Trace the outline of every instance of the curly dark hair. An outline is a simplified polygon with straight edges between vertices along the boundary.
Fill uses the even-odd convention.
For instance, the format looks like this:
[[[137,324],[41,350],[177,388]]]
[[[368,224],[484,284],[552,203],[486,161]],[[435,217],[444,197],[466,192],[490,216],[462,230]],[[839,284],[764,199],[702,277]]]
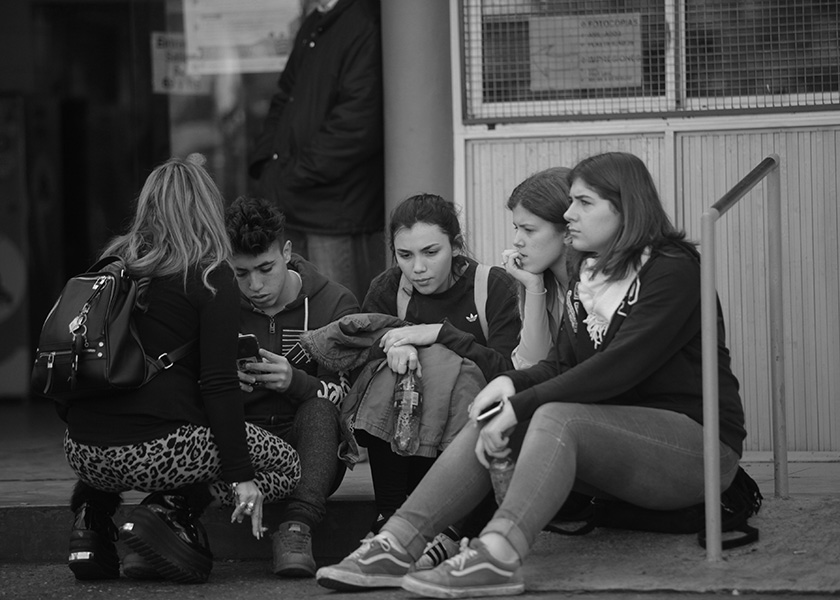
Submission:
[[[240,196],[226,209],[225,216],[226,229],[231,242],[233,254],[240,254],[257,255],[267,251],[275,241],[279,241],[282,247],[285,241],[285,215],[272,203],[262,198],[244,196]]]

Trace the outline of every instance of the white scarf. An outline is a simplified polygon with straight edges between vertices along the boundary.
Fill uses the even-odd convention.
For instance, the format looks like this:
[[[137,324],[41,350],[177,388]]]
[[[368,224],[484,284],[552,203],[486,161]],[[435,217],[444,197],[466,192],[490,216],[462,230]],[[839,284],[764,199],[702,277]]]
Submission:
[[[623,279],[608,281],[602,272],[595,273],[593,268],[596,261],[594,257],[585,259],[581,267],[581,274],[578,286],[578,296],[588,316],[583,320],[596,350],[603,341],[604,336],[615,313],[621,304],[632,284],[637,277],[639,269],[631,267]],[[650,255],[650,248],[646,248],[642,255],[640,267],[646,263]]]

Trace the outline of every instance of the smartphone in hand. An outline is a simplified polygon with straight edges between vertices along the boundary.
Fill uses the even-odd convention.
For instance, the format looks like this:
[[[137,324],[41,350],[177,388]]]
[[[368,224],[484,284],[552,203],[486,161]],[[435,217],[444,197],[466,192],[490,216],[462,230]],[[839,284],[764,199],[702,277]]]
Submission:
[[[497,414],[501,411],[503,407],[503,403],[499,401],[487,407],[480,413],[476,416],[476,421],[481,422],[485,421],[491,418]]]
[[[256,362],[261,362],[261,358],[259,354],[260,346],[257,337],[253,334],[239,334],[238,342],[237,363],[237,369],[241,371],[248,371],[248,364]]]

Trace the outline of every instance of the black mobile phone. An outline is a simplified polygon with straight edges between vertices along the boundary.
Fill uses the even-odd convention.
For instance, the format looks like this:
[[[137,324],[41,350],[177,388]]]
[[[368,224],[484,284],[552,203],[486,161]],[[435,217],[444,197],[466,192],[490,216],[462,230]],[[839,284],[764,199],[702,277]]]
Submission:
[[[476,421],[481,422],[486,420],[492,417],[497,414],[502,410],[503,405],[504,404],[500,401],[487,407],[476,417]]]
[[[237,363],[237,369],[241,371],[248,371],[247,364],[262,361],[259,352],[260,347],[257,337],[253,334],[239,334],[238,340]]]

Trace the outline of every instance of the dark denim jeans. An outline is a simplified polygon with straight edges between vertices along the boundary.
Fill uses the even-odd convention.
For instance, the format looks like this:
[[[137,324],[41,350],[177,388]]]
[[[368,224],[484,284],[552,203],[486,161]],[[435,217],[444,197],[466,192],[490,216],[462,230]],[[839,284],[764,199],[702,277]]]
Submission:
[[[517,425],[511,444],[518,453],[515,471],[506,498],[481,534],[495,532],[505,536],[523,561],[537,536],[557,512],[573,488],[602,496],[618,498],[647,508],[667,510],[693,505],[704,501],[703,428],[687,416],[667,410],[625,406],[559,403],[540,406],[530,421]],[[477,459],[474,451],[479,429],[469,423],[439,458],[409,498],[382,529],[392,533],[415,559],[421,555],[429,539],[470,512],[492,488],[488,472]],[[734,477],[740,459],[735,451],[721,443],[721,488],[725,489]]]
[[[340,438],[340,425],[337,407],[327,400],[315,397],[305,401],[297,409],[293,421],[285,423],[262,423],[263,427],[288,442],[299,454],[301,469],[300,481],[292,493],[284,500],[283,521],[299,521],[314,529],[325,517],[327,499],[339,487],[347,469],[338,457],[338,449]]]

